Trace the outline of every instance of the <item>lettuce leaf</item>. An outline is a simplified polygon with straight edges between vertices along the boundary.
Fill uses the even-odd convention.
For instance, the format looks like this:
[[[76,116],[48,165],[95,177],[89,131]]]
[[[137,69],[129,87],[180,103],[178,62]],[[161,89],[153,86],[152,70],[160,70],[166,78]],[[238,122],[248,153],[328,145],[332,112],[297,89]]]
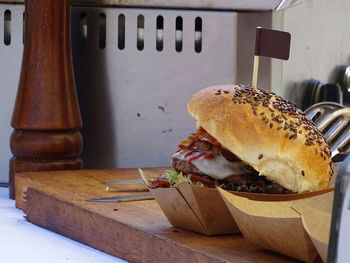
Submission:
[[[191,184],[196,185],[194,186],[204,187],[204,184],[203,183],[198,181],[199,182],[192,182],[191,180]]]
[[[192,182],[191,180],[187,179],[188,178],[181,173],[183,172],[178,172],[170,170],[169,170],[165,172],[165,177],[166,175],[167,180],[171,186],[173,186],[177,184],[179,184],[183,182],[190,183],[193,185],[202,187],[205,185],[201,182]]]

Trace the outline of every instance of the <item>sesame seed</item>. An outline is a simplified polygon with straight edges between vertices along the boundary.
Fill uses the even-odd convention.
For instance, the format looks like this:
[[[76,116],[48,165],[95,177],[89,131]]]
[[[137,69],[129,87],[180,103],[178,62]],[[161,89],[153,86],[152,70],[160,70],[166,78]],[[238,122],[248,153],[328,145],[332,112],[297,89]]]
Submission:
[[[272,126],[277,128],[277,130],[286,130],[288,134],[287,138],[296,139],[298,134],[303,134],[304,142],[307,146],[317,145],[325,147],[326,143],[323,135],[318,130],[314,122],[308,119],[302,111],[297,108],[295,104],[271,93],[258,89],[254,89],[249,85],[235,85],[232,99],[235,104],[238,103],[250,104],[254,115],[261,115],[263,121],[271,126],[269,119],[266,115],[271,112],[271,122],[280,123]],[[267,112],[259,112],[257,106],[262,105],[270,110]],[[323,156],[327,157],[331,154],[328,148],[323,149]],[[228,90],[217,89],[218,96],[221,92],[226,93]],[[300,128],[303,127],[304,131]],[[266,119],[262,117],[266,116]]]
[[[289,139],[296,139],[297,137],[297,133],[295,133],[291,135],[290,134]]]
[[[260,154],[258,157],[259,160],[263,158],[263,154]]]
[[[303,169],[301,172],[302,176],[305,176],[305,173]]]
[[[271,129],[273,127],[273,123],[270,123],[269,127],[270,126]]]

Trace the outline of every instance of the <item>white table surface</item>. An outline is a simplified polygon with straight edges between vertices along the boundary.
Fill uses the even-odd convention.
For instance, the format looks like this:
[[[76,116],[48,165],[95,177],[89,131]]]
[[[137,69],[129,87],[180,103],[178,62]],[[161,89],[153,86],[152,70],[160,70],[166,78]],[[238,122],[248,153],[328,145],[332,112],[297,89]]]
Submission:
[[[15,263],[19,262],[34,263],[53,263],[57,262],[88,263],[106,263],[127,262],[87,246],[45,229],[32,224],[24,219],[22,210],[15,208],[15,201],[8,198],[8,187],[0,187],[0,263]]]

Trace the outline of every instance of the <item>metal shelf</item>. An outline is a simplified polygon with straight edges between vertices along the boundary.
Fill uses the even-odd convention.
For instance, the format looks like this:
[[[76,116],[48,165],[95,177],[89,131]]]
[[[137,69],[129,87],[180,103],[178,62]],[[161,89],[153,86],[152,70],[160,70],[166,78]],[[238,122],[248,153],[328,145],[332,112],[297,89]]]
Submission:
[[[192,9],[224,10],[259,10],[263,11],[272,10],[278,10],[283,9],[307,0],[263,0],[265,1],[257,0],[222,0],[218,1],[210,0],[171,0],[173,1],[165,0],[73,0],[73,5],[85,5],[108,6],[138,7],[167,8]],[[15,4],[21,3],[23,4],[25,0],[0,0],[0,3]]]

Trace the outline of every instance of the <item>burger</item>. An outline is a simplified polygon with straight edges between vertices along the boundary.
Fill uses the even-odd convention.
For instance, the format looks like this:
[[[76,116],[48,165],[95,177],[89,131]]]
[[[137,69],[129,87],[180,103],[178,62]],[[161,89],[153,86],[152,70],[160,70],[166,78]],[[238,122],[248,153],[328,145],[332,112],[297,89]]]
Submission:
[[[206,88],[194,94],[187,106],[188,112],[197,122],[196,126],[197,131],[179,144],[179,148],[172,156],[172,165],[175,171],[169,171],[162,177],[171,185],[184,181],[203,186],[213,188],[219,186],[227,190],[261,193],[276,194],[302,193],[324,189],[328,187],[330,179],[333,174],[331,152],[323,136],[312,121],[307,118],[295,105],[272,93],[242,85],[219,85]]]

